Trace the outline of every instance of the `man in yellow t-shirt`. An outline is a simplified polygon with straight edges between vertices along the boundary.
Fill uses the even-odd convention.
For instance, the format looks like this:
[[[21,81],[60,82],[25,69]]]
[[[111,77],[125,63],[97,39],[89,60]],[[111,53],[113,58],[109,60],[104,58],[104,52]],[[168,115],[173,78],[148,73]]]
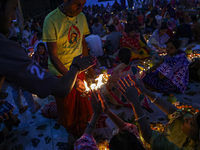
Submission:
[[[49,13],[44,22],[43,35],[43,41],[47,43],[50,58],[49,61],[49,72],[58,77],[65,75],[68,71],[72,62],[73,58],[81,54],[85,56],[89,55],[88,54],[87,47],[85,40],[85,35],[90,34],[88,27],[86,19],[83,13],[81,12],[83,7],[87,0],[64,0],[64,3],[56,9]],[[89,101],[85,98],[80,96],[85,89],[83,81],[85,74],[81,73],[83,74],[79,74],[74,87],[69,95],[64,99],[59,98],[55,97],[57,105],[57,109],[58,113],[59,121],[70,133],[77,136],[81,136],[85,129],[87,125],[85,122],[89,121],[92,114],[92,109]]]

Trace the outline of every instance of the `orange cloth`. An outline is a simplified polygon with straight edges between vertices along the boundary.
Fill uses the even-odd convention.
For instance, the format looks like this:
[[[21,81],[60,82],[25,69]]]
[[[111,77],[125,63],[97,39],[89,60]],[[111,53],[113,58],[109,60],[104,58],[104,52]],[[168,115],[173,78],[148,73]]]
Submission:
[[[87,122],[89,122],[93,113],[92,108],[90,102],[87,97],[81,97],[82,93],[73,88],[69,95],[64,98],[64,99],[56,97],[55,97],[57,105],[58,118],[59,120],[58,122],[62,125],[71,133],[76,136],[81,137],[84,132],[87,126]],[[85,79],[85,73],[82,73],[78,75],[78,78],[82,80]]]

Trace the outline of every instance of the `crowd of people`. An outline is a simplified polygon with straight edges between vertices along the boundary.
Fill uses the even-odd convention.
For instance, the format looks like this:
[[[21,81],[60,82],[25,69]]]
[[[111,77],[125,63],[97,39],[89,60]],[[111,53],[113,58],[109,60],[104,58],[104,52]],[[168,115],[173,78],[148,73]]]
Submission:
[[[106,85],[107,93],[109,96],[109,101],[116,105],[127,106],[132,108],[141,133],[144,140],[149,143],[152,149],[160,149],[164,150],[179,149],[188,149],[195,150],[200,148],[200,113],[193,115],[188,112],[184,112],[178,109],[149,90],[153,89],[159,92],[169,93],[173,92],[180,93],[184,93],[188,85],[189,78],[200,81],[200,60],[190,63],[187,58],[185,51],[181,50],[180,39],[187,39],[188,43],[196,42],[200,43],[200,14],[190,16],[189,12],[183,10],[179,2],[173,0],[170,4],[165,0],[161,1],[157,0],[154,8],[151,4],[147,6],[144,2],[136,1],[133,9],[126,9],[125,5],[120,5],[116,0],[112,7],[109,2],[105,8],[103,5],[84,6],[86,0],[66,0],[54,10],[53,10],[44,18],[27,18],[24,25],[24,29],[21,34],[16,21],[16,12],[18,4],[18,0],[0,0],[0,15],[2,19],[0,23],[0,99],[4,99],[7,97],[6,90],[9,85],[12,89],[12,94],[15,104],[19,110],[19,114],[26,112],[27,108],[33,114],[37,112],[41,107],[34,99],[32,94],[37,94],[41,99],[53,94],[56,101],[47,105],[42,110],[43,116],[54,119],[57,118],[59,123],[64,126],[69,134],[69,143],[73,145],[75,150],[89,149],[93,150],[98,149],[93,135],[95,128],[97,122],[103,112],[115,123],[120,130],[118,134],[113,136],[110,141],[109,146],[110,150],[135,149],[146,149],[142,142],[136,125],[126,123],[110,111],[104,97],[100,91],[89,91],[90,100],[82,95],[85,90],[84,80],[86,80],[85,70],[91,79],[95,76],[95,68],[99,67],[98,62],[104,57],[117,56],[115,62],[118,64],[114,69],[114,63],[108,66],[113,68],[113,72]],[[141,107],[149,108],[148,99],[164,112],[167,114],[170,120],[163,134],[152,130]],[[9,131],[20,122],[16,115],[11,112],[5,112],[0,118],[0,123],[5,123],[5,127],[0,133],[0,142],[3,142]],[[159,53],[166,53],[158,62],[145,71],[141,71],[134,62],[147,58],[151,58],[156,59]],[[22,93],[28,105],[22,105],[21,98]],[[198,2],[192,4],[197,7]],[[2,100],[0,106],[5,104]],[[56,107],[57,109],[51,110]]]

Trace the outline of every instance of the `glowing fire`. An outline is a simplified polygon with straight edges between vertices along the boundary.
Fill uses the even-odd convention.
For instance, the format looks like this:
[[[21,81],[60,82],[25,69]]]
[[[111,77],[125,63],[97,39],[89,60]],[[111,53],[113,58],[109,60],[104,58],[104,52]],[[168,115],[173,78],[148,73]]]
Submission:
[[[84,91],[89,92],[90,90],[90,89],[87,85],[87,83],[84,79],[84,83],[86,90]]]
[[[99,77],[98,77],[94,80],[98,82],[96,83],[94,83],[90,85],[90,86],[89,88],[86,81],[84,81],[85,88],[86,88],[85,92],[89,92],[91,90],[96,90],[100,88],[101,88],[102,85],[106,83],[103,82],[103,77],[107,83],[108,78],[107,80],[108,76],[109,75],[101,74],[100,73]],[[104,78],[106,75],[106,79]]]

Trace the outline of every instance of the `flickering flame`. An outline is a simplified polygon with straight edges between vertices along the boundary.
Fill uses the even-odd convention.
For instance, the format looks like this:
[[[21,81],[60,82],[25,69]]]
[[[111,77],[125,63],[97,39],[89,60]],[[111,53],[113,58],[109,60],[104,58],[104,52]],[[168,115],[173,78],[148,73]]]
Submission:
[[[84,84],[86,89],[85,92],[89,92],[91,90],[96,90],[100,88],[101,88],[101,86],[105,83],[101,82],[103,81],[103,76],[106,74],[100,74],[98,78],[97,78],[94,80],[98,82],[96,83],[94,83],[89,86],[91,87],[88,87],[87,83],[84,79]]]
[[[97,81],[96,89],[100,88],[104,83],[102,82],[103,76],[105,74],[100,74],[102,75],[98,75],[100,76],[94,80]]]
[[[97,90],[97,88],[96,84],[91,84],[90,88],[92,89],[90,90]]]
[[[84,91],[89,92],[90,90],[90,88],[88,86],[86,81],[84,79],[84,83],[86,90]]]

